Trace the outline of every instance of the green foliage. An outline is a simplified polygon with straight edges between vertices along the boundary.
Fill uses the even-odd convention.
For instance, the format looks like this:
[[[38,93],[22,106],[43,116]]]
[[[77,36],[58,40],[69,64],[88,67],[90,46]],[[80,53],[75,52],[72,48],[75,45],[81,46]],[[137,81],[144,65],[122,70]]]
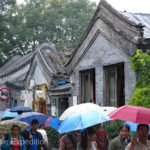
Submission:
[[[54,129],[49,127],[45,127],[47,128],[45,129],[48,137],[48,141],[49,141],[51,147],[54,148],[58,148],[59,146],[59,138],[62,136]]]
[[[3,47],[4,43],[8,42],[7,41],[5,37],[8,32],[7,23],[9,21],[8,17],[5,16],[5,11],[6,13],[9,9],[9,11],[15,6],[16,2],[16,0],[0,0],[0,66],[4,63],[7,58],[4,54],[4,50]],[[5,50],[7,51],[7,46]]]
[[[148,108],[150,108],[150,86],[142,88],[140,88],[136,87],[134,91],[130,100],[129,101],[130,106],[131,105],[142,106]]]
[[[12,9],[8,9],[4,14],[6,20],[3,25],[6,28],[4,36],[1,39],[0,50],[3,55],[3,60],[5,61],[9,60],[12,56],[17,55],[23,55],[28,53],[34,50],[40,44],[44,42],[49,42],[53,44],[58,50],[64,50],[73,48],[79,41],[79,40],[85,31],[95,11],[96,4],[87,0],[27,0],[25,5],[14,6]]]
[[[108,136],[109,140],[111,140],[119,135],[119,129],[121,125],[123,122],[118,120],[119,121],[104,123],[103,126],[100,127],[105,130]]]
[[[132,57],[129,59],[133,61],[132,62],[131,68],[136,72],[136,78],[137,76],[135,88],[133,92],[132,96],[129,100],[129,104],[132,105],[141,106],[145,107],[150,108],[150,54],[149,56],[150,52],[148,49],[146,52],[142,52],[142,50],[137,50],[136,54]]]

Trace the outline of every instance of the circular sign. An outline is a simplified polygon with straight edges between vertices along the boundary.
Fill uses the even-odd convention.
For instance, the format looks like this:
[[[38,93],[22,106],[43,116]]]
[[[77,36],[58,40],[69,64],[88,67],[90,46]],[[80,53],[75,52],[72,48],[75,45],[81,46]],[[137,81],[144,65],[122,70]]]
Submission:
[[[6,100],[9,98],[10,94],[10,93],[9,89],[5,88],[1,88],[3,89],[0,89],[0,99],[5,101]]]

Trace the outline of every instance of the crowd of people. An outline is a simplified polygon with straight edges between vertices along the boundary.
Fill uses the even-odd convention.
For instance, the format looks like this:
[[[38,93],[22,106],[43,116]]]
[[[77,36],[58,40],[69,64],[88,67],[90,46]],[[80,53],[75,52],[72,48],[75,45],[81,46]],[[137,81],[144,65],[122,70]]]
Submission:
[[[25,131],[21,133],[20,131],[20,127],[16,125],[13,125],[11,129],[11,133],[10,134],[6,134],[3,139],[1,146],[1,150],[47,150],[48,148],[48,143],[47,136],[45,132],[41,127],[39,129],[39,124],[38,120],[32,120],[31,124],[32,126],[32,127],[29,131],[25,130]]]
[[[115,138],[110,141],[108,137],[106,132],[102,129],[101,129],[100,125],[97,125],[90,127],[87,128],[82,131],[76,131],[70,132],[64,135],[60,138],[59,145],[59,150],[150,150],[150,142],[148,141],[149,133],[149,126],[144,124],[139,124],[137,127],[137,132],[132,138],[130,132],[130,127],[126,124],[124,124],[120,126],[119,135]],[[16,125],[13,125],[11,129],[11,134],[6,134],[3,138],[3,140],[1,146],[1,150],[47,150],[48,148],[48,140],[47,135],[44,129],[44,125],[39,125],[39,124],[38,120],[32,120],[31,124],[32,128],[28,131],[27,130],[21,133],[20,131],[20,127]]]
[[[79,133],[80,132],[72,132],[68,133],[61,137],[60,142],[59,150],[150,150],[150,142],[148,141],[149,133],[149,126],[145,124],[139,124],[137,127],[137,133],[132,138],[130,132],[130,127],[126,124],[124,124],[120,126],[119,135],[115,138],[110,141],[106,133],[103,129],[101,129],[99,125],[96,125],[88,128],[81,132],[81,136]]]

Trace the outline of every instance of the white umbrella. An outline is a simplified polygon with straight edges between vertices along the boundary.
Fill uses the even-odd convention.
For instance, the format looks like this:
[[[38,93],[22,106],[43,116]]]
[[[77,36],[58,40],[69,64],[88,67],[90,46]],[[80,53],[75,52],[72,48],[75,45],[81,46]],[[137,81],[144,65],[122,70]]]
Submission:
[[[81,104],[75,105],[70,107],[64,111],[62,115],[60,116],[59,120],[63,120],[72,115],[79,113],[88,112],[93,110],[101,113],[101,111],[107,112],[105,113],[107,114],[113,110],[115,109],[115,107],[110,109],[110,107],[100,107],[99,105],[91,103],[83,103]]]
[[[101,109],[108,114],[117,109],[116,107],[106,106],[102,107],[104,106],[101,106]]]
[[[0,133],[2,134],[3,133],[4,134],[10,132],[11,132],[11,128],[15,125],[19,126],[20,128],[21,133],[23,131],[28,127],[29,127],[29,124],[28,124],[24,122],[19,121],[15,119],[10,119],[12,120],[8,120],[2,121],[0,123]]]

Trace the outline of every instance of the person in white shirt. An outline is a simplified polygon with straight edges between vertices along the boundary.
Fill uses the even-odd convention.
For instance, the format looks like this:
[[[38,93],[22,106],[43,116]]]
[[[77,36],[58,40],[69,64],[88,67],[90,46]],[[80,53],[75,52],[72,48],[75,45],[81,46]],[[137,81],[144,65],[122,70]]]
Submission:
[[[37,131],[40,132],[47,147],[48,147],[48,139],[46,131],[44,130],[45,126],[44,124],[42,125],[40,125]]]
[[[139,124],[137,128],[137,136],[139,137],[134,136],[131,141],[132,142],[128,144],[125,150],[150,150],[150,142],[148,141],[149,131],[149,126],[145,124]]]

